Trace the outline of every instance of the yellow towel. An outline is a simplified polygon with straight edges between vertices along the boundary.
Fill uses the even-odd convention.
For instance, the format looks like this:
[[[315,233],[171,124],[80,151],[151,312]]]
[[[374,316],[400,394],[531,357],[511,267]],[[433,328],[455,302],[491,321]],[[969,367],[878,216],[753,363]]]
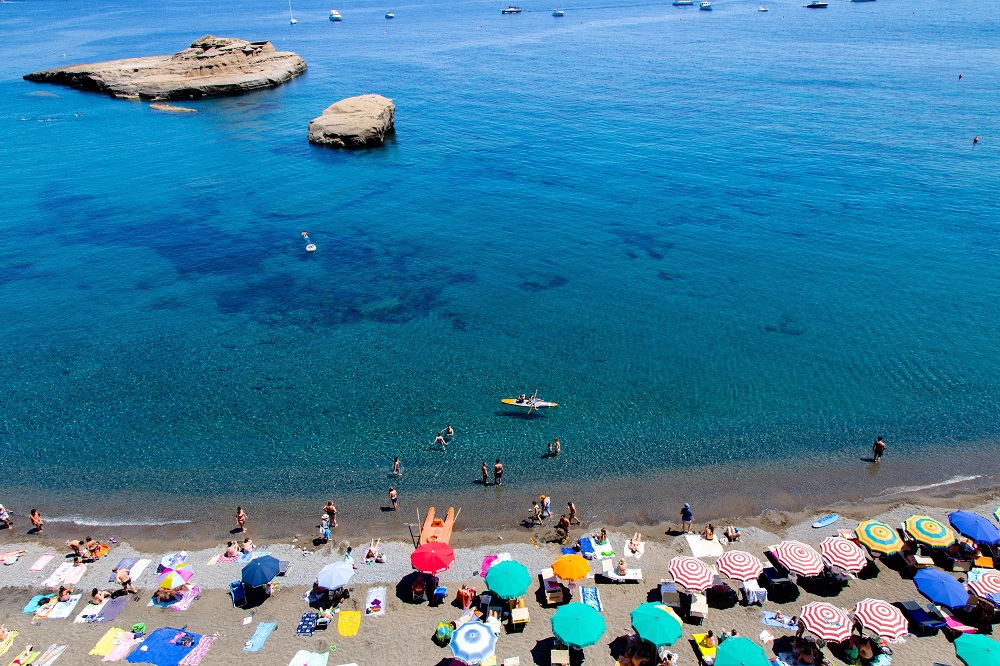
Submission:
[[[125,633],[124,630],[117,628],[110,628],[98,642],[94,648],[89,653],[90,655],[103,657],[108,655],[111,651],[121,640]]]
[[[7,637],[0,645],[0,655],[5,654],[10,648],[15,638],[19,635],[19,631],[9,631]]]
[[[338,630],[341,636],[350,637],[355,636],[358,632],[360,625],[362,616],[360,611],[341,611],[339,615],[338,624]]]
[[[16,663],[19,666],[26,666],[34,661],[41,653],[37,651],[29,653],[27,647],[23,652],[13,659],[8,666],[15,666]]]

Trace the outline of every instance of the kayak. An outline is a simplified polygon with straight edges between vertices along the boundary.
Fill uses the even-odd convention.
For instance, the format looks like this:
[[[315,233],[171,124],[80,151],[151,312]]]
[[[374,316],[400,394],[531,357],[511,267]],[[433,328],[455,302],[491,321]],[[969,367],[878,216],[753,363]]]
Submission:
[[[538,400],[533,401],[526,400],[522,401],[515,398],[502,398],[502,403],[515,406],[538,409],[539,408],[556,407],[558,403]]]

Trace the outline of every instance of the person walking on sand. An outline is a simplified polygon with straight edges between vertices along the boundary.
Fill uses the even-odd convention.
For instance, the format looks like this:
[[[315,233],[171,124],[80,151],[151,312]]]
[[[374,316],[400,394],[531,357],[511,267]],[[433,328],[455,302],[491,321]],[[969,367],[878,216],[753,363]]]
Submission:
[[[29,517],[33,525],[35,533],[39,533],[43,532],[43,526],[44,522],[42,517],[37,509],[31,509],[30,512]]]
[[[482,479],[482,483],[485,487],[489,485],[489,474],[487,464],[484,460],[481,468]]]
[[[582,524],[577,514],[577,510],[574,502],[570,501],[568,504],[569,513],[568,516],[568,520],[570,524]]]
[[[389,498],[392,505],[392,510],[395,511],[398,509],[398,494],[394,487],[390,485],[389,490]]]
[[[237,509],[235,518],[239,528],[243,534],[247,532],[245,525],[247,520],[247,516],[242,507],[238,506]]]
[[[502,480],[504,469],[500,459],[496,459],[494,467],[494,483],[498,486],[502,485]]]
[[[541,507],[541,518],[543,519],[548,518],[551,514],[551,497],[544,495],[540,495]]]
[[[680,513],[682,520],[682,531],[685,533],[691,533],[693,530],[693,513],[689,503],[685,503]]]
[[[886,448],[886,445],[883,440],[883,438],[880,434],[875,441],[872,446],[873,458],[873,462],[879,462],[881,459]]]
[[[537,501],[532,501],[532,505],[530,521],[530,527],[543,524],[541,517],[541,513],[539,505]]]
[[[337,528],[337,509],[334,504],[332,499],[328,499],[326,505],[323,509],[323,512],[329,516],[331,524],[331,528]]]

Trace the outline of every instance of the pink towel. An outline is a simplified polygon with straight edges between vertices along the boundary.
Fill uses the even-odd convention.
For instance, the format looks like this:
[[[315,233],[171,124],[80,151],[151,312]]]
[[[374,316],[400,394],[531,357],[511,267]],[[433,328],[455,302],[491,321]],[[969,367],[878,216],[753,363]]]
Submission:
[[[118,644],[114,646],[107,656],[104,657],[102,661],[111,662],[119,661],[125,658],[136,644],[141,641],[134,638],[132,634],[126,633]]]
[[[170,605],[170,608],[177,611],[182,611],[187,610],[200,593],[200,588],[194,587],[189,591],[182,593],[181,599]]]
[[[203,636],[196,647],[190,652],[179,662],[180,666],[198,666],[216,640],[216,637]]]
[[[480,574],[482,578],[485,578],[488,570],[499,558],[495,555],[487,555],[483,560]]]
[[[40,572],[50,561],[56,557],[56,554],[47,553],[40,556],[28,569],[29,572]]]
[[[85,572],[88,565],[82,564],[79,566],[73,566],[71,570],[65,575],[64,582],[69,585],[74,585],[79,583]]]
[[[240,556],[237,555],[228,557],[223,554],[218,554],[209,559],[208,565],[213,565],[223,563],[229,563],[236,562]]]

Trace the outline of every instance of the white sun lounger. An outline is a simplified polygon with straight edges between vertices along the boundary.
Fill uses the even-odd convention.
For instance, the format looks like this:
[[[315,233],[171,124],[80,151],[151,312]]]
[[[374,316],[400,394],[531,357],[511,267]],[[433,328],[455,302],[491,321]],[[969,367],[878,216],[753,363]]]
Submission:
[[[621,582],[642,581],[642,572],[640,568],[630,569],[626,569],[626,573],[623,577],[615,572],[615,564],[610,560],[604,560],[602,563],[602,576],[614,582]]]

